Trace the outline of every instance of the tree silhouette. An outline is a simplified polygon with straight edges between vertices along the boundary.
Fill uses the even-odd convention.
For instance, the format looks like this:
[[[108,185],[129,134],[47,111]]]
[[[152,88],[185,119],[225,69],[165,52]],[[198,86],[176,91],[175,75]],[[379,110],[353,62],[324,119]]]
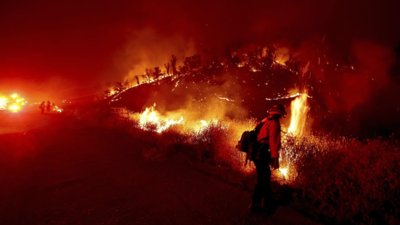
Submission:
[[[201,56],[198,54],[190,57],[186,57],[184,62],[184,66],[188,69],[186,70],[192,72],[190,71],[197,70],[201,65]]]
[[[137,75],[135,76],[137,83],[137,85],[140,85],[139,77]]]
[[[114,91],[116,91],[118,93],[124,90],[124,84],[123,86],[122,82],[116,82],[114,86]]]
[[[148,69],[146,68],[145,72],[145,76],[147,79],[147,81],[151,81],[152,76],[153,74],[153,70],[152,69]]]
[[[108,89],[107,88],[104,92],[104,94],[107,98],[110,94],[112,92]]]
[[[160,67],[155,67],[153,73],[154,80],[155,79],[159,79],[159,78],[162,74],[160,69],[158,68]]]
[[[124,83],[123,84],[124,87],[126,88],[130,87],[130,83],[129,79],[126,79]]]
[[[186,66],[180,66],[179,69],[180,74],[186,74],[188,71],[188,67]]]
[[[166,63],[168,64],[164,64],[164,66],[166,70],[166,74],[168,74],[169,75],[171,71],[169,70],[171,70],[171,66],[170,63]]]
[[[176,67],[177,60],[176,56],[172,55],[171,57],[170,64],[171,62],[171,67],[173,75],[179,74],[178,73]]]

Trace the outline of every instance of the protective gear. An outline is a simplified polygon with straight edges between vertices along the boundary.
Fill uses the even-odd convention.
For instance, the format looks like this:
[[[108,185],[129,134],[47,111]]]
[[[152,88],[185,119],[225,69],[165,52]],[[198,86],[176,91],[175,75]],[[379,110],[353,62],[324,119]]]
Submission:
[[[279,158],[272,158],[270,161],[270,165],[274,170],[279,169]]]
[[[40,105],[39,107],[41,110],[41,114],[44,114],[45,104],[44,100]]]
[[[272,191],[271,186],[271,172],[268,161],[267,159],[263,159],[261,160],[254,160],[255,166],[256,164],[257,178],[257,183],[255,187],[254,192],[252,196],[252,203],[255,204],[261,204],[261,203],[264,198],[264,205],[268,205],[269,203],[273,201]]]
[[[260,153],[260,157],[276,158],[280,156],[279,155],[278,153],[281,146],[281,133],[280,135],[281,128],[280,123],[278,118],[274,117],[270,118],[265,118],[262,122],[266,121],[265,123],[258,134],[257,139],[259,143],[262,147],[259,149]],[[268,148],[270,152],[270,156],[268,150]]]
[[[47,111],[50,112],[50,110],[51,104],[49,100],[46,105]]]
[[[259,124],[264,123],[261,128],[257,136],[257,142],[258,146],[253,162],[255,163],[257,174],[257,183],[254,190],[254,194],[252,196],[252,204],[249,209],[253,211],[251,207],[253,204],[254,210],[258,210],[258,206],[264,198],[264,206],[275,210],[277,205],[272,193],[271,184],[271,171],[270,164],[273,169],[279,169],[279,151],[281,147],[281,134],[280,136],[281,128],[279,118],[286,115],[286,113],[282,105],[275,105],[268,111],[270,115]]]
[[[277,104],[279,105],[274,105],[272,108],[267,111],[270,115],[274,115],[275,114],[283,116],[285,119],[285,115],[287,114],[284,108],[281,104]]]

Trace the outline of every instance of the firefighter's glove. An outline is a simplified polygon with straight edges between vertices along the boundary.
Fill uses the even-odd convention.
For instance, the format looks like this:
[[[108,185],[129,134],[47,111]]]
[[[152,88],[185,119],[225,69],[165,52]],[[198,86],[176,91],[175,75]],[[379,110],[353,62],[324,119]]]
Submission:
[[[274,170],[279,169],[279,159],[278,157],[276,158],[272,158],[270,161],[270,165]]]

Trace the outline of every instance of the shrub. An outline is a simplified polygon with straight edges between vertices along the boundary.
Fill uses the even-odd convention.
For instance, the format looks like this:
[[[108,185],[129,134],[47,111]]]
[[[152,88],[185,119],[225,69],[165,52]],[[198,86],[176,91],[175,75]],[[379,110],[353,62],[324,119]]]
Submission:
[[[353,138],[336,138],[321,134],[314,135],[310,134],[300,138],[288,137],[284,144],[283,157],[286,164],[290,164],[290,186],[303,190],[303,197],[310,198],[322,213],[339,221],[347,221],[359,223],[380,223],[384,221],[390,221],[398,223],[400,201],[399,178],[400,167],[399,166],[400,154],[398,142],[393,140],[385,141],[381,139],[369,140],[363,142]]]
[[[398,223],[400,201],[399,168],[400,154],[398,141],[391,139],[387,140],[379,139],[362,141],[352,138],[336,137],[320,134],[306,134],[301,137],[296,137],[288,135],[283,136],[281,153],[281,168],[286,168],[288,172],[284,179],[278,179],[280,183],[301,191],[303,199],[316,209],[316,213],[322,214],[339,222],[347,222],[377,224],[383,222]],[[136,128],[132,130],[132,134],[138,138],[150,143],[153,147],[144,151],[145,158],[163,159],[169,155],[180,151],[201,160],[231,168],[236,171],[242,173],[254,172],[254,166],[244,166],[245,155],[234,148],[243,131],[254,129],[255,120],[244,121],[228,120],[225,121],[210,121],[200,129],[189,123],[172,126],[161,133],[154,132],[156,128],[154,124],[146,124],[146,129],[152,132],[144,131]],[[275,172],[275,176],[283,177],[281,172]],[[137,123],[133,120],[131,126],[137,127]]]

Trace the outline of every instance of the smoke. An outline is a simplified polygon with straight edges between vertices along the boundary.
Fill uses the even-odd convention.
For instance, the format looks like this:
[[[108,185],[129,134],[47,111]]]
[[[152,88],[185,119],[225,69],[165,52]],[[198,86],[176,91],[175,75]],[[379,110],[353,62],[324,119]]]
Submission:
[[[118,54],[116,62],[124,77],[131,79],[132,75],[143,74],[145,68],[152,68],[156,66],[163,68],[163,64],[168,62],[172,54],[177,55],[179,64],[183,62],[185,56],[201,53],[217,53],[224,54],[228,50],[244,52],[257,46],[278,46],[277,60],[281,63],[294,56],[304,65],[310,61],[310,73],[306,74],[309,89],[316,105],[328,112],[331,122],[321,123],[321,127],[341,121],[344,125],[350,116],[356,122],[351,126],[360,127],[359,116],[354,115],[355,108],[370,104],[375,97],[390,84],[389,73],[394,58],[392,49],[398,44],[400,33],[396,21],[400,20],[400,14],[395,10],[400,7],[397,1],[378,2],[352,1],[319,1],[313,0],[301,1],[232,1],[228,3],[208,0],[196,2],[173,0],[168,2],[150,3],[143,3],[143,9],[146,13],[139,27],[130,38],[122,54]],[[198,104],[194,104],[193,99],[200,99],[187,92],[181,92],[186,101],[178,101],[187,111],[203,115],[208,107],[215,108],[213,99],[207,99],[210,105],[199,109]],[[228,103],[224,115],[229,114],[231,110]],[[370,107],[365,109],[364,114],[371,114]],[[176,92],[171,98],[181,99]],[[152,99],[147,103],[152,104]],[[170,107],[170,112],[175,107]]]
[[[315,94],[325,99],[325,102],[330,110],[343,111],[350,112],[356,105],[369,102],[376,94],[390,83],[390,76],[389,72],[395,61],[394,51],[391,48],[368,41],[355,41],[348,55],[345,59],[329,58],[321,60],[322,66],[317,66],[313,68],[314,84],[318,90]]]
[[[184,37],[177,35],[166,37],[167,36],[162,36],[153,29],[148,28],[143,30],[137,31],[132,34],[123,51],[119,53],[115,60],[115,64],[122,75],[124,80],[132,80],[137,75],[143,75],[146,69],[153,69],[154,67],[158,67],[163,71],[165,70],[164,65],[170,61],[172,55],[176,56],[178,60],[177,67],[183,65],[184,57],[195,55],[196,51],[191,40],[185,39]]]
[[[246,118],[248,111],[241,104],[241,98],[238,94],[241,88],[239,84],[228,74],[220,75],[215,81],[218,85],[209,84],[207,81],[199,82],[192,82],[190,79],[184,78],[174,82],[173,85],[167,85],[163,84],[147,101],[142,110],[146,107],[151,107],[155,102],[158,111],[169,118],[176,120],[179,120],[181,116],[186,120],[196,121],[202,119],[200,120],[226,119],[224,118],[237,119],[241,119]],[[175,82],[179,82],[176,87]]]
[[[63,3],[44,0],[33,3],[26,1],[4,3],[0,9],[4,19],[0,19],[0,24],[4,31],[0,39],[0,74],[0,84],[3,90],[19,89],[24,90],[34,90],[29,95],[38,95],[41,99],[46,96],[66,95],[81,96],[98,82],[132,80],[133,76],[143,74],[146,68],[162,67],[175,54],[178,58],[178,67],[185,57],[206,52],[226,52],[226,50],[248,46],[270,46],[274,44],[287,49],[279,52],[278,61],[285,61],[293,52],[303,63],[311,61],[312,78],[310,94],[314,94],[318,103],[332,111],[352,112],[357,107],[367,104],[393,82],[388,75],[393,58],[391,52],[400,39],[400,31],[398,23],[400,19],[399,7],[400,2],[395,0],[381,1],[310,0],[302,1],[289,0],[281,1],[216,1],[212,0],[194,1],[173,0],[167,1],[139,1],[93,2],[70,1]],[[333,65],[339,64],[337,73],[327,72],[321,65],[328,61]],[[341,67],[351,65],[355,68],[353,72],[341,71]],[[7,71],[23,71],[15,77]]]
[[[346,106],[347,110],[352,109],[355,105],[367,102],[383,88],[389,84],[389,71],[395,60],[392,49],[366,41],[358,41],[351,47],[355,58],[355,68],[359,68],[356,73],[352,74],[343,73],[343,83],[340,90],[345,100],[346,98]]]

